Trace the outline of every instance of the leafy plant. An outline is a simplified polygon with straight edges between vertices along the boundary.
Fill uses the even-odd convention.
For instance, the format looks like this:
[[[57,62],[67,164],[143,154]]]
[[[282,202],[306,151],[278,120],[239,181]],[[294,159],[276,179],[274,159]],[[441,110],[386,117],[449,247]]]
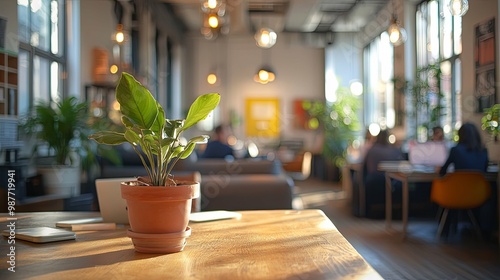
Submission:
[[[360,104],[358,99],[350,93],[348,89],[344,88],[340,88],[337,92],[337,100],[334,102],[315,102],[312,104],[305,104],[305,107],[311,116],[317,118],[324,132],[324,138],[323,155],[337,166],[340,167],[346,163],[347,151],[348,147],[356,137],[361,128],[357,113],[360,108]]]
[[[402,93],[406,93],[407,97],[410,101],[412,105],[406,112],[414,129],[411,136],[419,138],[423,132],[427,133],[432,127],[441,125],[441,119],[445,114],[444,94],[441,90],[441,79],[442,75],[439,61],[416,70],[416,80],[412,82],[407,81],[402,78],[397,77],[393,79],[396,92]]]
[[[86,103],[80,101],[75,97],[64,98],[61,102],[40,101],[36,104],[33,111],[21,119],[20,127],[26,135],[34,135],[39,142],[35,143],[34,152],[38,151],[41,145],[48,145],[48,155],[54,157],[55,164],[62,165],[75,165],[75,158],[71,157],[71,153],[75,152],[79,154],[83,168],[86,168],[93,164],[98,164],[95,156],[97,152],[97,146],[86,138],[90,133],[92,128],[89,123],[89,118]],[[111,152],[109,155],[110,159],[116,162],[112,157]]]
[[[482,125],[482,129],[494,137],[498,137],[500,134],[500,104],[496,104],[491,107],[484,110],[484,114],[481,120]]]
[[[74,97],[62,99],[61,103],[45,101],[39,101],[32,112],[22,121],[21,126],[25,133],[35,135],[37,139],[48,145],[49,151],[54,154],[56,164],[64,165],[69,161],[73,164],[73,160],[70,156],[72,144],[76,141],[80,132],[86,128],[86,118],[87,108],[85,103],[81,103]],[[42,143],[38,143],[34,146],[36,151]]]
[[[206,118],[217,106],[220,100],[220,94],[212,93],[199,96],[191,105],[185,119],[174,120],[165,118],[165,113],[163,108],[155,99],[151,93],[131,75],[123,72],[116,90],[116,99],[119,103],[122,116],[122,123],[125,128],[125,132],[109,131],[102,131],[88,136],[100,144],[113,145],[118,145],[126,142],[130,143],[140,159],[148,174],[150,182],[140,182],[147,185],[160,186],[176,185],[170,174],[172,169],[178,160],[187,158],[192,152],[198,143],[207,143],[209,136],[205,135],[193,137],[186,144],[179,141],[182,133],[200,121]]]

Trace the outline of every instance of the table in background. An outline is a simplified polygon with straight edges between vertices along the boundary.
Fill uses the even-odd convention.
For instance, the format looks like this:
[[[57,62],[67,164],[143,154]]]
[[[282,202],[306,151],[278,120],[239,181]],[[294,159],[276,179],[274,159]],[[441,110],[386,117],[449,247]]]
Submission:
[[[385,172],[386,184],[386,227],[391,229],[392,213],[392,195],[391,191],[392,185],[392,179],[402,182],[402,230],[403,238],[405,238],[407,234],[408,215],[409,207],[409,183],[424,182],[431,182],[436,178],[440,176],[433,168],[418,166],[414,166],[407,161],[383,161],[378,164],[378,169]],[[498,170],[497,172],[491,172],[485,173],[486,180],[490,182],[495,182],[497,179]],[[499,203],[500,201],[500,192],[497,191]],[[500,204],[499,206],[499,218],[500,216]],[[500,230],[500,222],[499,224],[499,232]]]
[[[380,275],[372,268],[342,235],[321,210],[264,210],[262,211],[241,211],[242,218],[201,223],[190,223],[192,233],[183,252],[165,255],[153,254],[144,254],[135,252],[131,241],[126,235],[126,228],[109,231],[87,231],[77,232],[77,240],[41,244],[37,244],[16,240],[16,271],[13,275],[7,269],[6,257],[8,245],[6,238],[1,238],[0,247],[1,253],[0,278],[5,280],[7,276],[23,279],[30,277],[38,279],[117,279],[128,278],[151,279],[289,279],[381,279]],[[54,226],[57,221],[98,216],[98,212],[40,212],[38,213],[18,213],[17,227]],[[6,228],[7,220],[6,215],[0,218],[2,228]]]
[[[353,215],[361,217],[365,217],[365,208],[366,204],[365,191],[363,179],[363,164],[359,162],[347,164],[343,169],[343,175],[342,179],[343,189],[346,193],[346,197],[350,199],[353,207]]]

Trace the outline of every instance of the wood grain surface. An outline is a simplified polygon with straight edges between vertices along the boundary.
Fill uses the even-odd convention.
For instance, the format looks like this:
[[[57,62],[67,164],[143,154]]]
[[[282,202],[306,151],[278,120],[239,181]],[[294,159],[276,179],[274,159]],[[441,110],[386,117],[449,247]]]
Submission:
[[[16,273],[8,271],[7,255],[10,246],[4,236],[0,241],[0,279],[181,279],[381,279],[380,275],[376,272],[338,231],[334,225],[321,210],[266,210],[262,211],[241,211],[241,218],[200,223],[190,223],[192,233],[183,252],[165,255],[135,253],[131,240],[126,235],[126,226],[110,231],[77,231],[77,240],[41,244],[37,244],[16,240]],[[47,212],[43,213],[18,213],[16,225],[19,229],[34,226],[55,226],[56,221],[97,216],[98,212]],[[0,227],[5,230],[7,223],[5,215],[0,220]]]

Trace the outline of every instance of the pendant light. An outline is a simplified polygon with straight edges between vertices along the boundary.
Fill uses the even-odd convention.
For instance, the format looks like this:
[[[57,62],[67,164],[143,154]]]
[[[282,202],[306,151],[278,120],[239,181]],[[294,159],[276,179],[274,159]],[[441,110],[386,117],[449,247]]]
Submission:
[[[229,17],[226,10],[226,4],[224,0],[201,0],[201,10],[203,19],[203,27],[201,28],[201,32],[205,38],[210,40],[217,38],[219,34],[227,35],[229,32]]]
[[[407,35],[406,31],[400,24],[398,20],[394,3],[395,0],[393,0],[392,5],[393,3],[393,15],[390,26],[389,26],[387,30],[389,37],[390,43],[394,46],[398,46],[402,44],[406,41],[407,37]]]
[[[448,7],[450,11],[453,16],[462,16],[467,12],[469,7],[468,0],[449,0],[448,5]]]
[[[270,48],[275,45],[275,44],[277,40],[277,33],[273,30],[269,28],[261,28],[255,33],[254,37],[258,46],[264,48]]]
[[[264,55],[266,50],[262,50],[263,64],[263,66],[258,69],[257,72],[254,77],[254,81],[259,83],[262,84],[267,84],[274,81],[276,76],[275,73],[269,65],[270,63],[270,59]]]
[[[211,48],[210,52],[211,54],[210,59],[213,60],[212,63],[213,65],[208,74],[206,78],[206,82],[210,85],[213,86],[217,86],[220,84],[220,80],[219,61],[218,55],[219,51],[218,41],[216,38],[211,44]]]

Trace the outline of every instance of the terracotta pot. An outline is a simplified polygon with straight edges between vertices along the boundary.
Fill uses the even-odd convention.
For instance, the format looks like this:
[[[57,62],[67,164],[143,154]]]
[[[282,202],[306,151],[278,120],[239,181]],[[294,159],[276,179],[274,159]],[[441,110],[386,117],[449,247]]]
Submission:
[[[186,243],[186,238],[191,235],[191,228],[187,227],[184,231],[174,233],[160,234],[154,234],[136,233],[130,230],[128,230],[127,234],[132,240],[136,251],[144,253],[173,253],[177,252],[182,251]]]
[[[127,205],[130,228],[128,235],[133,239],[136,251],[151,253],[169,253],[181,251],[185,244],[185,238],[190,235],[190,230],[187,226],[189,221],[189,216],[191,211],[192,199],[199,196],[199,183],[195,182],[177,182],[178,186],[171,186],[167,187],[159,186],[141,186],[131,185],[130,182],[124,182],[121,186],[122,197],[127,201]],[[166,240],[177,235],[178,241]],[[148,238],[152,239],[150,241],[144,240]],[[164,238],[164,242],[159,240]],[[160,246],[156,250],[155,246]]]

